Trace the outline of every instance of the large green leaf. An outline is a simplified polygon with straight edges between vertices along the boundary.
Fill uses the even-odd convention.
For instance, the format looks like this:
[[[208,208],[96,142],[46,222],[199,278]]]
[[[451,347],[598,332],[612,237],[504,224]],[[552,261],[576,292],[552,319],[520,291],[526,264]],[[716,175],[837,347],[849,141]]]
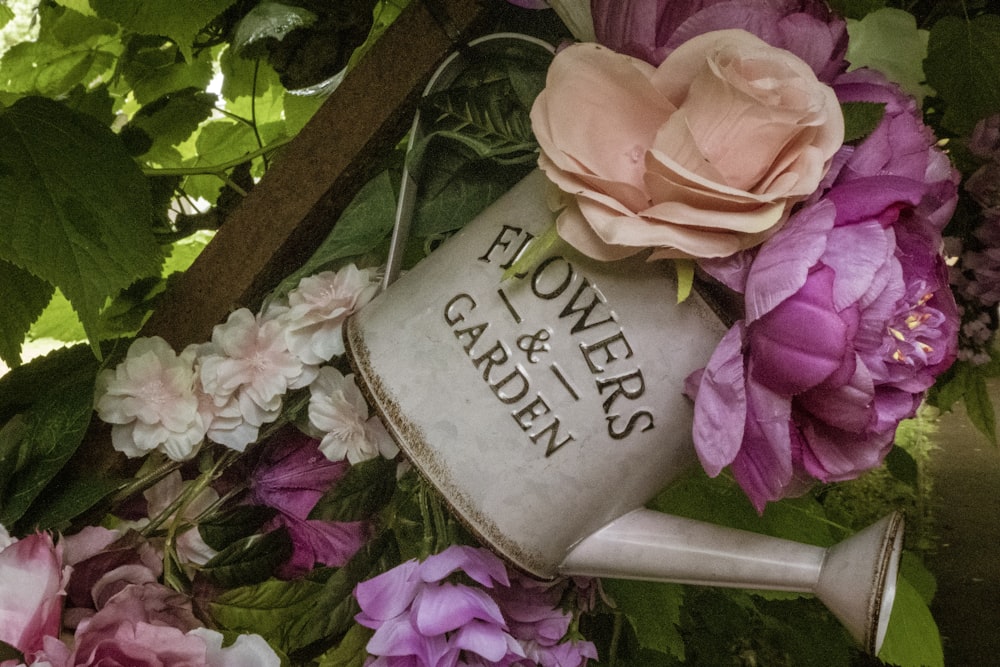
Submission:
[[[0,87],[12,92],[27,93],[33,92],[50,96],[63,95],[79,83],[91,88],[98,78],[108,79],[115,61],[122,49],[117,27],[114,23],[58,7],[44,6],[39,9],[40,30],[37,40],[19,42],[9,49],[0,62]]]
[[[613,601],[617,609],[623,613],[632,626],[641,647],[671,655],[682,661],[685,656],[684,642],[678,629],[684,596],[684,586],[675,584],[609,579],[603,581],[603,587]]]
[[[901,667],[942,667],[944,663],[943,651],[940,634],[932,615],[922,597],[904,577],[898,577],[896,587],[896,593],[887,633],[879,657],[884,662]]]
[[[20,361],[21,346],[25,334],[45,309],[53,294],[52,286],[14,265],[0,260],[0,321],[3,325],[0,329],[0,359],[11,367],[18,365]]]
[[[291,654],[322,641],[328,641],[343,634],[353,625],[353,617],[359,610],[352,593],[356,584],[385,570],[384,551],[388,542],[384,539],[377,538],[364,547],[345,567],[335,570],[331,568],[320,568],[303,578],[286,581],[272,579],[259,584],[230,589],[218,595],[208,606],[214,620],[222,629],[238,632],[259,634],[280,651]]]
[[[25,413],[10,419],[0,430],[0,525],[11,526],[20,519],[49,482],[61,469],[77,449],[90,422],[92,411],[92,384],[79,384],[50,391],[48,396]]]
[[[130,47],[129,57],[124,60],[122,70],[126,80],[132,87],[132,94],[141,105],[152,103],[166,95],[191,88],[204,91],[214,75],[211,54],[207,50],[199,54],[198,58],[189,58],[187,62],[178,55],[179,48],[172,46],[165,47],[157,40],[135,39]]]
[[[152,213],[147,181],[111,130],[89,117],[46,98],[26,97],[0,113],[0,208],[3,212],[0,257],[57,286],[72,303],[96,349],[98,317],[107,300],[140,278],[158,275],[163,256],[150,228]]]
[[[170,3],[159,0],[91,0],[90,4],[99,16],[115,21],[129,31],[145,35],[157,35],[166,37],[175,42],[187,60],[191,60],[196,36],[209,23],[232,4],[236,0],[174,0]]]
[[[931,30],[925,67],[928,82],[946,103],[942,124],[947,128],[960,134],[970,131],[979,119],[1000,111],[1000,15],[984,14],[970,21],[951,16],[943,18],[935,24]]]

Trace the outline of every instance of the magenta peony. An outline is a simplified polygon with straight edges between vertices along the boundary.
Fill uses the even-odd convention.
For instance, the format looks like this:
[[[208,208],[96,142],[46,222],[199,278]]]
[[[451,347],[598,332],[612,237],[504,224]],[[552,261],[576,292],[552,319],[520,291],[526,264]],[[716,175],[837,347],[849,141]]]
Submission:
[[[690,377],[689,393],[696,394],[694,437],[699,457],[710,475],[728,466],[759,511],[767,502],[798,492],[814,480],[844,481],[880,464],[891,446],[898,421],[913,415],[924,393],[956,357],[958,310],[948,286],[940,233],[956,205],[956,174],[921,121],[913,101],[876,73],[859,71],[842,76],[834,86],[842,100],[884,103],[886,112],[878,128],[859,145],[842,148],[822,187],[806,206],[751,256],[703,266],[745,295],[745,316],[723,339],[703,373]]]
[[[592,0],[591,7],[597,41],[619,52],[639,58],[657,66],[675,49],[687,40],[710,31],[726,29],[742,29],[759,37],[770,45],[790,51],[808,64],[822,81],[829,82],[846,68],[847,64],[844,60],[848,38],[845,22],[834,15],[822,0]]]
[[[843,118],[835,95],[800,59],[741,30],[725,30],[695,37],[676,49],[659,68],[593,44],[572,45],[557,54],[530,115],[541,150],[539,165],[564,195],[557,223],[560,236],[586,254],[602,260],[618,259],[652,248],[652,257],[719,257],[759,244],[781,227],[793,204],[814,193],[843,140]]]

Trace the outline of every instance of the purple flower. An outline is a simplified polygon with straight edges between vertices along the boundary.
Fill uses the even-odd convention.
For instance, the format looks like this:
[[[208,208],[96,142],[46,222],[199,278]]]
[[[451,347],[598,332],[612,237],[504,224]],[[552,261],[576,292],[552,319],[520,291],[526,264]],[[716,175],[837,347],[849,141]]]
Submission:
[[[810,65],[822,81],[828,82],[846,68],[847,31],[844,21],[832,15],[824,3],[818,0],[632,0],[592,0],[591,7],[597,41],[619,52],[659,65],[673,49],[693,37],[710,31],[737,28],[753,33],[769,44],[792,52]]]
[[[841,76],[834,85],[840,100],[884,103],[886,112],[878,128],[858,146],[843,147],[819,192],[755,253],[703,267],[745,296],[745,317],[724,337],[704,371],[689,377],[689,393],[696,394],[694,438],[703,467],[713,476],[727,465],[760,512],[767,502],[802,491],[815,479],[827,482],[850,479],[879,464],[891,446],[898,421],[911,416],[936,377],[950,366],[957,354],[958,309],[948,285],[940,232],[953,212],[957,197],[957,175],[922,122],[913,101],[875,72],[859,71]]]
[[[349,467],[346,461],[330,462],[319,449],[318,441],[292,429],[286,429],[265,451],[251,475],[250,503],[276,508],[279,512],[264,528],[268,530],[286,527],[293,543],[293,554],[277,573],[284,578],[293,578],[309,571],[318,563],[330,566],[343,566],[368,539],[370,530],[366,522],[334,522],[307,518],[319,499],[344,475]]]
[[[502,562],[489,551],[463,546],[453,546],[421,562],[411,560],[357,586],[355,594],[362,611],[355,617],[359,624],[376,630],[366,649],[375,657],[368,665],[431,667],[459,664],[478,665],[579,665],[595,653],[590,643],[560,643],[572,617],[555,609],[558,591],[535,588],[516,579],[513,585]]]

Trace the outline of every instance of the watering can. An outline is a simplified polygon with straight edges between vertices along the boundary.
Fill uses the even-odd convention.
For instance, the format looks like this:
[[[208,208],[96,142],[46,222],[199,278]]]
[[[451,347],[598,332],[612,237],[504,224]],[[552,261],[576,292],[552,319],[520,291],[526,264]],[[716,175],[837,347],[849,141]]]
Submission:
[[[458,518],[486,545],[520,569],[541,578],[582,575],[814,593],[870,653],[877,653],[884,637],[893,600],[902,539],[902,518],[897,512],[831,548],[823,548],[647,510],[644,505],[695,462],[691,430],[694,406],[682,392],[686,376],[704,366],[727,328],[711,303],[696,292],[678,305],[676,280],[670,267],[635,259],[599,263],[560,243],[516,275],[504,278],[531,240],[544,233],[555,217],[546,204],[547,177],[535,170],[409,272],[395,281],[396,265],[391,257],[386,281],[392,285],[349,319],[344,329],[345,346],[359,385],[408,459],[442,495]],[[396,230],[403,235],[412,200],[413,178],[405,173]],[[427,86],[440,86],[457,61],[448,60]],[[421,132],[417,115],[411,140]]]

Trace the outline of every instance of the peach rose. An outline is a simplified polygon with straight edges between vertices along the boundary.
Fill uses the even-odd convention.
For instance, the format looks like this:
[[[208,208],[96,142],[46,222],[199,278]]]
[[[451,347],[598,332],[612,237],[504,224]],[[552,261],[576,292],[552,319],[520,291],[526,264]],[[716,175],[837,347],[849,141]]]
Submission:
[[[726,256],[760,243],[780,228],[794,203],[814,193],[844,138],[843,118],[836,96],[801,59],[742,30],[719,30],[683,42],[658,68],[592,43],[572,45],[556,55],[530,116],[541,150],[539,165],[562,193],[558,234],[585,254],[601,260],[619,259],[652,247],[652,258]]]

